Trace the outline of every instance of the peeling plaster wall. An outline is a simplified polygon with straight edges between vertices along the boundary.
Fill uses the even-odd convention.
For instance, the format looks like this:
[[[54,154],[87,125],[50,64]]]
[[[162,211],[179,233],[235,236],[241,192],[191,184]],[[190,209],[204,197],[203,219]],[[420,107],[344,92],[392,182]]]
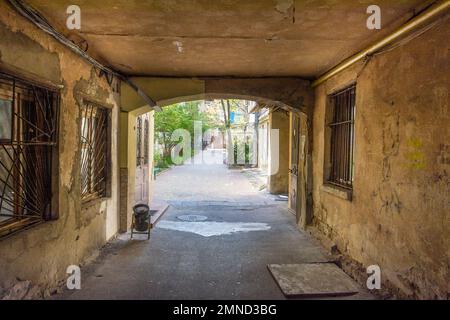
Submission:
[[[8,7],[5,2],[0,2],[0,66],[6,66],[29,73],[37,77],[65,85],[61,93],[59,148],[59,191],[59,220],[47,222],[27,230],[22,231],[8,238],[0,239],[0,296],[5,293],[18,281],[29,281],[38,290],[33,290],[34,296],[48,295],[66,276],[67,266],[81,264],[86,258],[91,256],[112,237],[116,234],[118,227],[118,156],[118,94],[112,90],[103,78],[99,78],[88,64],[18,15]],[[79,105],[82,97],[88,97],[97,102],[111,107],[112,130],[111,149],[112,158],[111,163],[111,197],[106,200],[98,201],[87,206],[81,204],[80,189],[80,110]]]
[[[450,19],[407,44],[374,57],[366,66],[359,64],[327,81],[316,89],[316,101],[314,115],[314,145],[313,149],[314,183],[313,191],[314,203],[314,226],[337,243],[338,249],[366,267],[375,264],[381,266],[383,286],[393,286],[404,296],[418,298],[447,298],[449,274],[450,194],[450,108],[449,104],[450,72]],[[347,201],[325,191],[323,187],[325,111],[327,95],[357,80],[355,174],[353,200]]]

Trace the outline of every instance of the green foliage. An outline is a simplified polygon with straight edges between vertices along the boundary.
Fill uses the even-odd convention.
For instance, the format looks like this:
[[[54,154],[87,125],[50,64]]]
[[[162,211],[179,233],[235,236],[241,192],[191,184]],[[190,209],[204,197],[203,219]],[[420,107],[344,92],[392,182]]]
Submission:
[[[154,160],[155,167],[160,168],[168,168],[171,164],[170,156],[169,159],[165,158],[159,153],[155,152],[153,162]]]
[[[203,131],[205,131],[211,127],[211,118],[206,114],[199,112],[200,101],[196,101],[192,102],[181,103],[169,106],[163,108],[163,111],[155,113],[155,132],[164,132],[171,133],[177,129],[187,129],[193,136],[194,128],[194,121],[202,121],[203,125]]]
[[[154,160],[157,167],[167,167],[173,164],[171,157],[171,150],[181,141],[172,141],[172,134],[175,130],[180,129],[187,130],[191,136],[192,153],[193,153],[194,137],[194,124],[197,120],[202,122],[202,131],[204,132],[209,129],[217,127],[216,122],[209,114],[206,114],[199,111],[200,101],[195,101],[193,102],[189,102],[176,104],[164,107],[162,111],[155,113],[155,137],[158,143],[163,146],[163,154],[156,157],[157,152],[155,152],[155,158]],[[183,159],[187,159],[194,154],[182,154]]]
[[[252,142],[251,140],[247,141],[244,141],[235,139],[233,143],[234,163],[235,164],[243,165],[247,165],[251,164],[251,162],[253,154],[251,146]],[[238,163],[243,160],[245,162],[243,163]]]

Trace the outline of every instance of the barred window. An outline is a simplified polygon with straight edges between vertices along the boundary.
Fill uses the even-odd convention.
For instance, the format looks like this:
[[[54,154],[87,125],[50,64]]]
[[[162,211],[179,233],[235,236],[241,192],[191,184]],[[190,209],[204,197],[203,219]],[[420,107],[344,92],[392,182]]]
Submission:
[[[109,156],[110,132],[109,128],[110,118],[110,113],[108,109],[91,102],[85,101],[82,109],[81,132],[81,197],[84,202],[106,197],[108,196],[109,180]]]
[[[0,236],[5,236],[32,225],[57,218],[56,208],[52,201],[53,185],[52,174],[54,161],[53,157],[57,155],[57,144],[59,101],[59,91],[52,89],[48,89],[10,75],[0,73]]]
[[[345,89],[336,93],[331,96],[331,123],[328,124],[331,133],[330,154],[330,173],[328,179],[328,183],[349,189],[352,189],[354,172],[353,153],[354,155],[354,128],[356,87],[353,85]]]

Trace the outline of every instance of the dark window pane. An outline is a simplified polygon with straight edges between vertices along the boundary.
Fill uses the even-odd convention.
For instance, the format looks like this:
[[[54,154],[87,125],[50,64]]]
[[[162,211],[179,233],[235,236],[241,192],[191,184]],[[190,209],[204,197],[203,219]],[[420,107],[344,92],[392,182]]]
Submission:
[[[8,100],[4,100],[0,99],[0,140],[11,140],[12,138],[12,102]]]

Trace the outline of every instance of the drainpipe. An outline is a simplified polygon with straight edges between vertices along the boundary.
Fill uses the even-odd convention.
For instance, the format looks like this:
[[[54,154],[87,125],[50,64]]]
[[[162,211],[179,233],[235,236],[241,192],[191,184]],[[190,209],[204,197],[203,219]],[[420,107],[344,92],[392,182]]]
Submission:
[[[392,43],[413,30],[430,21],[437,16],[445,13],[450,7],[450,0],[441,0],[399,28],[391,34],[365,49],[345,60],[321,76],[312,83],[312,87],[315,87],[321,84],[335,75],[348,68],[357,62],[377,52],[388,45]]]

